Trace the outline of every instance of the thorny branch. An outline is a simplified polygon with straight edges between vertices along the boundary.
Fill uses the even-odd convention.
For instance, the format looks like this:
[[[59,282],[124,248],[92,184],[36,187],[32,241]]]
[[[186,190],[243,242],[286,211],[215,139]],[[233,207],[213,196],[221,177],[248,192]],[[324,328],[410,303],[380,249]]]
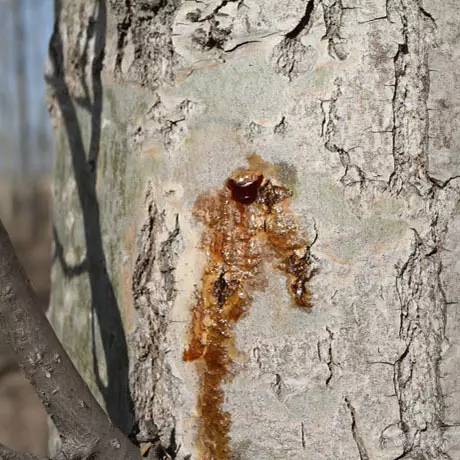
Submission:
[[[37,303],[33,290],[17,258],[7,233],[0,220],[0,331],[15,353],[18,363],[33,386],[60,434],[63,447],[54,460],[75,459],[86,460],[134,460],[140,458],[138,450],[111,422],[88,388],[67,354],[43,312]],[[41,460],[29,454],[19,454],[0,444],[0,458],[8,460]]]

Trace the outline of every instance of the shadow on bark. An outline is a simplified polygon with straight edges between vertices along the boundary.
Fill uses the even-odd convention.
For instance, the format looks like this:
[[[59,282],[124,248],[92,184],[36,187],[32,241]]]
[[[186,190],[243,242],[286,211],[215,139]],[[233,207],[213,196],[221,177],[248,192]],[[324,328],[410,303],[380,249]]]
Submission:
[[[90,283],[92,310],[92,342],[95,376],[97,385],[103,396],[107,410],[113,422],[126,433],[132,429],[132,401],[129,393],[128,382],[129,365],[127,345],[118,304],[107,268],[103,245],[99,207],[96,189],[97,167],[100,148],[101,126],[101,117],[103,106],[103,91],[101,77],[104,57],[107,13],[105,0],[96,0],[94,13],[88,24],[86,43],[79,65],[83,67],[81,71],[81,83],[85,96],[78,100],[72,97],[65,79],[64,51],[60,28],[62,0],[55,0],[55,25],[49,50],[53,73],[46,78],[52,88],[61,112],[71,155],[72,163],[83,219],[87,255],[84,267]],[[107,369],[107,385],[101,380],[95,347],[95,315],[99,326]],[[91,129],[89,146],[86,151],[81,127],[77,115],[76,104],[90,112],[91,120]],[[94,40],[94,54],[90,69],[91,85],[86,82],[86,64],[91,40]],[[71,268],[63,266],[65,275]],[[57,249],[62,248],[58,240]],[[62,257],[56,257],[63,263]]]

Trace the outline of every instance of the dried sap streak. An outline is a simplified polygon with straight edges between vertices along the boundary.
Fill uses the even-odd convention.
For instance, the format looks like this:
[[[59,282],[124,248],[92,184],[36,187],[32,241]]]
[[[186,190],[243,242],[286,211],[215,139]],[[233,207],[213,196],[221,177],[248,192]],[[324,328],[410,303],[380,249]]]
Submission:
[[[231,421],[229,413],[223,410],[224,398],[222,384],[231,378],[232,364],[236,355],[234,344],[234,325],[247,311],[252,300],[251,292],[263,288],[262,260],[275,261],[277,267],[286,273],[288,289],[297,306],[310,307],[310,294],[306,285],[311,276],[309,244],[300,234],[294,216],[287,206],[291,194],[289,190],[268,177],[275,169],[253,155],[249,168],[236,171],[221,190],[212,195],[202,195],[195,204],[194,214],[206,227],[201,243],[208,257],[202,280],[202,287],[197,303],[194,308],[189,346],[184,354],[184,361],[198,360],[198,370],[201,378],[198,405],[200,420],[199,430],[200,458],[206,460],[226,460],[231,457],[229,435]]]

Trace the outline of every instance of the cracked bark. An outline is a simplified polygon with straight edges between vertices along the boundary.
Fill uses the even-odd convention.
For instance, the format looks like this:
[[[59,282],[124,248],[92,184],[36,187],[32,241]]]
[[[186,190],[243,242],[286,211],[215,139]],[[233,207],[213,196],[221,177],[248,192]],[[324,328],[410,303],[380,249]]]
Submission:
[[[406,436],[404,451],[400,458],[415,458],[419,455],[423,455],[427,458],[450,458],[445,453],[443,447],[443,396],[440,384],[439,364],[444,337],[446,300],[440,283],[441,266],[436,247],[429,246],[415,232],[412,254],[400,269],[396,281],[401,304],[400,335],[408,346],[396,363],[394,376],[395,390],[399,401],[401,426]]]
[[[430,178],[427,167],[428,126],[429,122],[427,106],[429,87],[429,76],[427,59],[429,40],[420,36],[432,34],[433,18],[423,10],[418,1],[403,1],[393,6],[401,16],[403,41],[399,46],[394,59],[395,73],[395,88],[393,100],[393,142],[394,170],[390,182],[392,190],[399,194],[403,188],[413,187],[423,196],[427,206],[427,217],[432,231],[423,238],[414,230],[413,250],[399,270],[396,281],[401,310],[399,334],[408,347],[396,363],[394,379],[400,410],[400,422],[406,438],[403,452],[399,458],[416,458],[421,455],[427,458],[450,458],[444,450],[443,430],[442,425],[444,405],[440,381],[439,365],[445,340],[446,314],[446,301],[441,282],[442,263],[437,252],[446,232],[446,223],[451,210],[442,203],[443,193]]]
[[[174,398],[174,386],[170,366],[166,361],[167,347],[165,338],[168,330],[167,314],[175,299],[176,293],[176,285],[174,272],[180,234],[179,220],[177,214],[171,230],[166,227],[164,210],[159,212],[150,189],[146,196],[146,219],[141,229],[138,240],[138,254],[133,274],[132,289],[137,316],[137,325],[131,341],[134,352],[134,364],[131,374],[131,385],[138,417],[137,430],[137,439],[144,447],[157,453],[159,457],[175,456],[178,448],[174,435],[174,430],[169,431],[167,427],[174,426],[174,414],[165,412],[159,408],[154,396],[161,391],[164,397]],[[158,382],[161,378],[160,388]],[[169,435],[164,434],[165,429]]]
[[[357,165],[351,162],[350,152],[334,142],[334,137],[336,126],[338,122],[337,109],[337,103],[342,94],[341,88],[342,80],[338,77],[335,81],[335,89],[331,96],[331,98],[320,102],[320,105],[323,118],[321,125],[321,137],[324,137],[324,147],[337,155],[343,168],[343,174],[339,181],[346,187],[358,184],[361,190],[369,184],[369,180],[365,175],[364,171]]]
[[[345,397],[345,402],[350,413],[351,421],[351,427],[353,438],[356,444],[357,450],[358,448],[359,456],[360,460],[369,460],[370,458],[368,454],[363,441],[359,433],[357,425],[356,416],[356,412],[349,399]]]
[[[430,43],[423,35],[431,32],[424,24],[424,16],[417,1],[404,2],[389,4],[400,16],[402,24],[403,43],[398,44],[398,50],[394,58],[395,77],[393,101],[393,143],[394,171],[391,181],[392,189],[398,192],[405,184],[409,183],[416,187],[423,195],[430,191],[431,185],[427,172],[428,117],[427,100],[429,89],[429,74],[427,60]]]
[[[328,386],[333,376],[333,368],[334,364],[332,352],[332,347],[333,335],[332,330],[331,332],[329,328],[326,328],[329,335],[328,340],[327,358],[326,363],[329,370],[329,375],[326,380],[325,384]]]
[[[458,402],[458,326],[454,303],[460,298],[457,276],[460,182],[458,106],[458,39],[454,22],[460,9],[452,0],[430,4],[415,0],[367,0],[358,6],[344,0],[214,1],[180,1],[108,0],[104,53],[102,49],[96,3],[63,1],[59,21],[62,66],[57,68],[61,91],[51,104],[57,137],[54,284],[51,317],[60,336],[68,338],[68,350],[95,393],[146,455],[180,459],[199,459],[196,402],[200,390],[197,367],[182,360],[188,342],[191,311],[201,290],[206,257],[200,238],[202,228],[191,212],[198,196],[222,188],[231,172],[247,165],[246,157],[254,152],[271,164],[292,192],[293,220],[312,242],[311,256],[320,270],[311,280],[312,310],[304,314],[293,310],[274,260],[267,259],[267,280],[236,328],[233,373],[223,386],[225,409],[231,416],[229,447],[234,458],[264,460],[272,457],[310,459],[458,459]],[[98,241],[98,251],[91,253],[91,241]],[[126,343],[114,340],[125,333]],[[102,293],[112,291],[109,303]]]

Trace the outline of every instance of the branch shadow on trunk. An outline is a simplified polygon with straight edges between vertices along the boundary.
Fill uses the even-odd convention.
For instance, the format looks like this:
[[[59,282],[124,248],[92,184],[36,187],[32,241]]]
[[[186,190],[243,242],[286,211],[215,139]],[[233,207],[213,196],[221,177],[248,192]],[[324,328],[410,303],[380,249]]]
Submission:
[[[106,408],[113,423],[127,434],[132,428],[133,418],[132,409],[133,405],[128,386],[129,365],[127,344],[118,304],[109,275],[103,244],[100,210],[96,189],[97,168],[100,149],[101,127],[101,116],[103,108],[103,92],[101,74],[104,59],[107,13],[105,0],[96,0],[93,20],[88,23],[86,54],[89,40],[94,39],[94,55],[91,65],[91,77],[92,99],[86,90],[85,101],[81,105],[89,110],[91,115],[91,129],[89,146],[86,150],[82,130],[78,119],[75,100],[71,94],[65,78],[64,48],[60,28],[62,0],[55,0],[55,27],[51,38],[49,52],[53,70],[47,78],[60,109],[68,142],[83,220],[86,249],[86,270],[89,278],[92,309],[92,342],[94,370],[97,385],[104,399]],[[107,385],[102,382],[95,347],[95,316],[99,325],[107,371]],[[83,68],[82,87],[88,88]]]

